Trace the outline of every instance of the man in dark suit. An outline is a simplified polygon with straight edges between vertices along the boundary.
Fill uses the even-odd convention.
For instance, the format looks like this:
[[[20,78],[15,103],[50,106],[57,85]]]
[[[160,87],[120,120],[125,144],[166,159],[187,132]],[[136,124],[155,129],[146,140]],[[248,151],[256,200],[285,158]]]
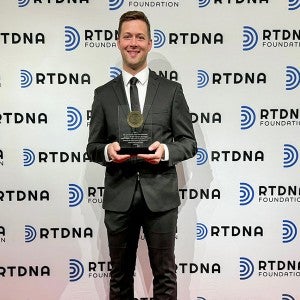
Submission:
[[[196,154],[196,142],[188,106],[180,84],[161,77],[157,75],[147,67],[147,56],[152,46],[149,21],[143,12],[136,11],[129,11],[121,16],[119,23],[119,35],[117,44],[123,59],[123,69],[121,75],[95,90],[87,149],[90,160],[106,166],[103,206],[105,210],[105,223],[107,230],[109,248],[112,266],[110,284],[110,300],[134,300],[134,274],[137,250],[141,226],[144,233],[148,248],[150,264],[153,272],[153,296],[155,300],[177,299],[176,269],[174,251],[177,219],[180,202],[175,164],[192,157]],[[139,98],[139,103],[145,126],[149,123],[152,133],[152,139],[148,149],[153,153],[125,154],[120,154],[121,147],[119,138],[120,134],[119,122],[130,112],[130,102],[131,98],[130,83],[133,76],[137,78],[137,87]]]

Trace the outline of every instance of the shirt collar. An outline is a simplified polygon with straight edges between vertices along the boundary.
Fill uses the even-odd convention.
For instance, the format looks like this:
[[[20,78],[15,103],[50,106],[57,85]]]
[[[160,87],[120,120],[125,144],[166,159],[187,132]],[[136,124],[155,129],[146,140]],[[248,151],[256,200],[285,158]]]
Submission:
[[[139,82],[143,85],[147,82],[149,75],[149,68],[147,67],[145,68],[134,76],[135,77],[139,80]],[[124,82],[126,86],[128,85],[130,80],[133,76],[129,73],[124,70],[122,70],[122,74]]]

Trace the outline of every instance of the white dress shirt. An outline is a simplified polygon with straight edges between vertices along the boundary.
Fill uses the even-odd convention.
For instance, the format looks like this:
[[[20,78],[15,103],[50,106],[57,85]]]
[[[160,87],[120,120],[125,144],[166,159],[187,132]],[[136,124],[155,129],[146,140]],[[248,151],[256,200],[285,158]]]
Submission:
[[[144,68],[143,70],[138,73],[134,76],[138,79],[138,81],[136,85],[138,90],[139,99],[141,111],[142,113],[143,111],[146,95],[147,87],[148,86],[149,68]],[[122,73],[124,84],[125,89],[129,107],[131,107],[130,102],[130,80],[133,76],[127,72],[123,70]]]

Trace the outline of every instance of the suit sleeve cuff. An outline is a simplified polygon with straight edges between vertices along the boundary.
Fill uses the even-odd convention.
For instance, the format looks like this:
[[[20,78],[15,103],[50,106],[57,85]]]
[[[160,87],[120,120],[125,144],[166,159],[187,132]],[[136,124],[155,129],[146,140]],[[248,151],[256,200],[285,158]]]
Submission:
[[[160,160],[163,161],[169,161],[169,150],[167,146],[168,145],[162,144],[164,148],[164,158]]]
[[[108,154],[107,149],[109,145],[110,144],[107,144],[104,149],[104,154],[105,160],[106,162],[110,162],[113,161],[109,158]]]

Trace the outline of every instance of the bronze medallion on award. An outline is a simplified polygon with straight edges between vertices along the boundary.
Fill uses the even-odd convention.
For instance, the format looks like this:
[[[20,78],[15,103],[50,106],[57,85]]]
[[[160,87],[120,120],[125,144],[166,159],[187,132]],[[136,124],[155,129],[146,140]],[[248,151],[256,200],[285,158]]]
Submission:
[[[132,111],[128,114],[127,118],[127,122],[128,124],[131,128],[140,128],[143,124],[144,120],[143,119],[143,115],[138,111]]]

